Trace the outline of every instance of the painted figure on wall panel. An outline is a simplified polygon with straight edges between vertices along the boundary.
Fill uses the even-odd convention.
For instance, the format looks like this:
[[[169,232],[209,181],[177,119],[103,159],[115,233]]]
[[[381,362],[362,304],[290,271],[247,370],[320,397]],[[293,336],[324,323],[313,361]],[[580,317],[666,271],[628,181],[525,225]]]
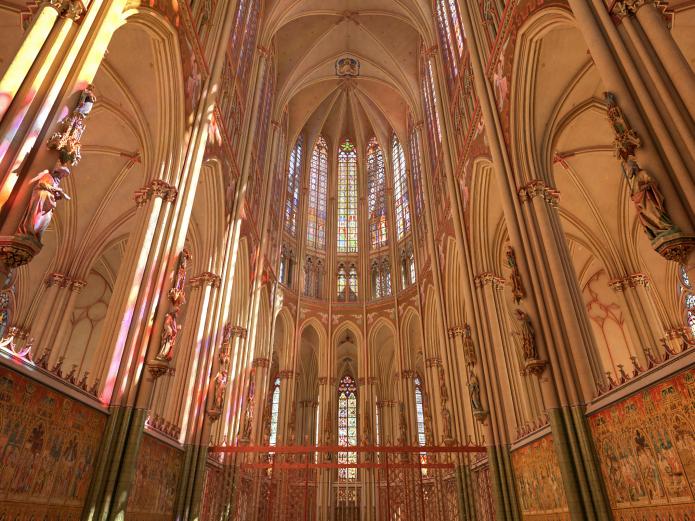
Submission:
[[[172,516],[181,473],[183,456],[182,452],[160,441],[149,435],[144,435],[136,466],[136,473],[127,508],[127,520],[136,521],[170,520]]]
[[[524,520],[543,521],[562,521],[569,520],[569,512],[560,470],[551,434],[543,438],[512,452],[512,462],[515,476],[520,507]]]
[[[0,519],[23,521],[42,519],[49,521],[79,519],[92,474],[94,462],[106,420],[105,415],[29,380],[9,369],[0,368]]]
[[[591,428],[598,452],[612,508],[618,521],[651,521],[664,520],[685,521],[695,510],[695,370],[689,370],[667,381],[654,386],[590,417]]]

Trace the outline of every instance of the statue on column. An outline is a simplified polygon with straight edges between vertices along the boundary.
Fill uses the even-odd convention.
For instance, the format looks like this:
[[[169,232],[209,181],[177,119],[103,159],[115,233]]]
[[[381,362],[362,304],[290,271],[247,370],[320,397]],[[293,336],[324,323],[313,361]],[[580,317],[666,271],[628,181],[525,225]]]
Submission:
[[[525,364],[524,369],[524,373],[536,374],[541,375],[547,362],[540,360],[536,342],[535,330],[527,313],[517,308],[515,312],[515,316],[519,323],[521,328],[521,332],[522,352]]]
[[[181,328],[181,325],[177,323],[175,312],[168,312],[165,317],[161,336],[160,349],[155,358],[160,361],[168,362],[172,360],[176,338]]]
[[[513,298],[517,306],[526,295],[519,271],[514,250],[509,244],[506,249],[506,264],[510,271],[510,280]]]
[[[476,365],[477,361],[477,357],[475,352],[475,348],[472,337],[471,328],[469,324],[465,324],[463,330],[463,349],[464,359],[467,366],[471,367]]]
[[[441,410],[443,426],[443,440],[445,445],[451,445],[455,443],[455,440],[453,434],[453,424],[450,411],[444,404]]]
[[[478,379],[475,373],[471,371],[469,375],[469,381],[468,385],[473,415],[476,419],[482,423],[487,416],[487,412],[484,408],[482,404],[480,384]]]
[[[607,91],[604,95],[606,103],[608,117],[615,135],[614,144],[616,158],[620,161],[622,169],[630,187],[631,192],[630,197],[635,205],[640,223],[649,239],[654,250],[668,260],[682,262],[695,247],[695,237],[685,234],[674,224],[665,207],[665,199],[656,182],[639,165],[636,158],[637,150],[643,146],[640,137],[627,121],[613,93]]]
[[[179,254],[173,285],[168,292],[169,309],[164,318],[160,340],[159,352],[155,356],[155,362],[149,364],[150,372],[155,379],[170,372],[168,365],[174,357],[174,350],[176,343],[176,339],[182,327],[178,322],[178,315],[183,305],[186,301],[185,292],[185,287],[187,275],[186,273],[188,262],[192,257],[189,251],[185,247]]]
[[[18,229],[17,235],[26,236],[36,240],[41,246],[43,234],[51,222],[53,211],[57,205],[57,201],[62,199],[71,200],[60,186],[61,180],[70,174],[70,168],[61,165],[56,167],[51,171],[45,170],[41,172],[30,182],[34,184],[29,203]]]
[[[656,183],[634,160],[630,159],[626,163],[624,169],[632,184],[631,197],[638,213],[638,218],[645,232],[652,243],[656,240],[669,237],[680,232],[667,214],[664,204],[664,198]]]
[[[405,445],[407,442],[407,422],[405,412],[405,406],[403,402],[399,402],[399,439],[398,441],[400,445]]]
[[[48,148],[57,151],[62,164],[76,165],[81,159],[81,138],[85,128],[84,122],[91,111],[96,100],[93,85],[88,85],[81,93],[77,105],[70,114],[59,123],[59,130],[52,135],[47,144]]]

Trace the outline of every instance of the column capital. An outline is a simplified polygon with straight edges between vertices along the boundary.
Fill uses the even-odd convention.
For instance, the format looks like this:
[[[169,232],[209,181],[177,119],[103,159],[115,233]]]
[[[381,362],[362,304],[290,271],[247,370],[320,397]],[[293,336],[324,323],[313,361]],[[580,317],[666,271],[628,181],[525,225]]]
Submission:
[[[83,287],[86,286],[86,281],[74,278],[64,274],[56,272],[53,272],[46,275],[44,282],[48,288],[54,286],[71,290],[69,291],[80,292]]]
[[[474,282],[476,287],[481,288],[487,285],[491,285],[493,289],[499,290],[503,290],[506,283],[504,278],[492,272],[484,272],[479,274],[474,278]]]
[[[282,370],[278,372],[277,377],[281,380],[294,379],[296,375],[295,371],[289,370]]]
[[[192,287],[196,288],[203,286],[210,286],[214,288],[219,288],[221,283],[221,277],[211,272],[206,271],[191,279],[190,283]]]
[[[137,207],[143,206],[153,197],[158,197],[162,199],[166,202],[175,202],[179,191],[173,186],[166,182],[160,179],[155,179],[140,189],[135,192],[134,197]]]
[[[417,376],[417,372],[413,370],[409,369],[404,369],[401,373],[401,378],[406,379],[415,379]]]
[[[427,367],[429,368],[434,367],[440,367],[442,366],[442,362],[441,358],[437,357],[430,357],[425,360],[426,366]]]
[[[619,20],[627,16],[633,16],[644,6],[650,4],[657,6],[666,6],[668,2],[664,0],[618,0],[613,6],[611,10],[611,15]]]
[[[230,332],[231,336],[236,336],[240,338],[241,339],[246,339],[247,337],[247,329],[241,326],[231,326],[230,328]]]
[[[618,279],[611,280],[608,284],[610,288],[617,292],[622,292],[629,288],[634,288],[638,286],[642,286],[648,289],[650,286],[650,281],[648,275],[644,273],[633,273]]]
[[[522,186],[518,190],[518,195],[521,202],[522,203],[529,201],[537,197],[540,197],[552,207],[559,207],[559,198],[560,192],[546,184],[545,181],[536,179]]]
[[[260,357],[258,358],[253,359],[252,363],[252,367],[255,368],[259,367],[264,368],[268,368],[270,365],[270,360],[267,358]]]

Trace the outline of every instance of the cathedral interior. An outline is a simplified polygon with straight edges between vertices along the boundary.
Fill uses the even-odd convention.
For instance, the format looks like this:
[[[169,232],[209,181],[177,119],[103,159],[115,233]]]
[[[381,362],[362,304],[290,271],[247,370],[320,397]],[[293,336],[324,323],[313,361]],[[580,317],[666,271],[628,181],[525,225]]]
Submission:
[[[0,0],[0,521],[695,521],[695,0]]]

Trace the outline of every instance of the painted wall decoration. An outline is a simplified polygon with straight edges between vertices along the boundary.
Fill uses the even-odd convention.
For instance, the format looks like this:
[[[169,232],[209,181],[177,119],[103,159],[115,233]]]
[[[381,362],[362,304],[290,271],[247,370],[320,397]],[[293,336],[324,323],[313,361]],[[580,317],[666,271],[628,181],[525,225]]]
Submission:
[[[490,471],[489,465],[485,464],[473,469],[472,473],[476,512],[478,521],[496,521],[494,501],[492,495]]]
[[[126,516],[129,521],[168,521],[172,519],[183,463],[183,452],[158,440],[145,433],[138,455],[135,480],[131,489]]]
[[[90,482],[97,453],[106,422],[106,415],[58,393],[7,368],[0,367],[0,520],[25,521],[35,520],[56,521],[78,521]]]
[[[570,521],[569,512],[559,465],[553,443],[552,434],[512,452],[512,462],[516,483],[517,493],[523,519],[537,521]]]
[[[691,369],[671,379],[656,385],[591,416],[589,420],[612,508],[617,521],[695,521],[695,369]]]

